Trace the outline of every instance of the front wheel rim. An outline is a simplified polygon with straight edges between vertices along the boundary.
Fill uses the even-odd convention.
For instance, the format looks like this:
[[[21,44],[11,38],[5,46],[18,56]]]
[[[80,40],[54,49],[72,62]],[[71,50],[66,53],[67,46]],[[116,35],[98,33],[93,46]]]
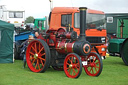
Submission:
[[[78,58],[79,56],[75,54],[70,54],[66,56],[64,63],[64,71],[67,76],[67,77],[72,78],[78,78],[80,75],[82,71],[82,64],[80,59]]]
[[[87,75],[92,76],[99,76],[102,70],[102,68],[103,64],[101,59],[99,55],[95,53],[91,53],[87,56],[86,60],[88,64],[84,66],[85,71]]]

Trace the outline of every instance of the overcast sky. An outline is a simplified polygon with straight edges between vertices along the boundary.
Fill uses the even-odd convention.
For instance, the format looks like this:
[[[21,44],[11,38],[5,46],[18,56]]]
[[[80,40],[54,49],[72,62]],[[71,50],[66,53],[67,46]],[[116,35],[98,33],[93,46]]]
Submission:
[[[53,7],[84,7],[82,6],[92,9],[104,11],[106,13],[128,13],[128,0],[53,0]],[[45,16],[49,16],[48,15],[50,11],[50,5],[49,0],[0,0],[0,5],[9,5],[13,7],[17,7],[21,6],[20,7],[24,8],[25,12],[25,16],[27,17],[29,16],[33,16],[35,18],[41,18]]]

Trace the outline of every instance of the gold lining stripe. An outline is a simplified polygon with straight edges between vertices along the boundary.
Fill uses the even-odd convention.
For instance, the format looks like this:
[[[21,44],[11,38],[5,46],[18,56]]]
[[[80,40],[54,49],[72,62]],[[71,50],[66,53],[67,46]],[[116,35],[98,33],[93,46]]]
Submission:
[[[79,9],[84,11],[88,9]]]
[[[59,48],[60,42],[58,42],[57,48]]]
[[[72,45],[72,53],[73,51],[74,42]]]
[[[65,52],[67,52],[67,43],[65,43]]]

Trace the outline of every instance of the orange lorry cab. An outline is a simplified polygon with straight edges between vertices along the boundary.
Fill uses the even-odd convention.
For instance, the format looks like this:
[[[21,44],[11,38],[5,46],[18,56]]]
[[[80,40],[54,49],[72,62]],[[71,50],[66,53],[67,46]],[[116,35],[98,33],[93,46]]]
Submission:
[[[86,24],[87,30],[85,31],[86,33],[86,40],[90,42],[93,48],[92,47],[92,52],[96,52],[100,54],[102,56],[106,56],[106,48],[107,50],[106,41],[106,37],[107,35],[105,27],[105,16],[104,12],[95,10],[88,9],[87,12],[86,20]],[[80,13],[79,13],[80,11],[78,7],[55,7],[51,12],[49,17],[50,27],[49,29],[54,30],[58,30],[60,28],[65,28],[65,29],[70,26],[76,33],[77,31],[77,35],[81,34],[80,33]]]

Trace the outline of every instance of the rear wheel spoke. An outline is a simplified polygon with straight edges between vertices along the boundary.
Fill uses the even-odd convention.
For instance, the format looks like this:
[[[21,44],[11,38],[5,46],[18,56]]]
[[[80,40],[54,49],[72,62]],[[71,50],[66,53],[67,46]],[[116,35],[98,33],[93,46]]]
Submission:
[[[30,57],[30,60],[33,60],[34,58],[35,57]]]
[[[35,42],[35,50],[37,54],[37,46]]]
[[[39,70],[40,70],[39,61],[37,58],[37,62]]]
[[[34,56],[34,53],[30,52],[29,53]]]
[[[36,54],[36,51],[34,47],[32,45],[31,47],[35,52]]]
[[[67,70],[71,68],[67,67],[66,70],[67,68]]]
[[[45,61],[45,59],[40,57],[39,58],[39,59]]]
[[[35,70],[37,67],[37,61],[36,63]]]
[[[43,47],[39,50],[38,55],[43,49],[44,51],[44,47]]]
[[[41,57],[45,55],[45,53],[44,53],[40,55]]]
[[[32,62],[32,66],[35,61],[35,58]]]
[[[65,64],[69,65],[71,64],[67,63]]]
[[[43,66],[44,66],[44,62],[43,64],[42,60],[40,60],[42,65]]]

